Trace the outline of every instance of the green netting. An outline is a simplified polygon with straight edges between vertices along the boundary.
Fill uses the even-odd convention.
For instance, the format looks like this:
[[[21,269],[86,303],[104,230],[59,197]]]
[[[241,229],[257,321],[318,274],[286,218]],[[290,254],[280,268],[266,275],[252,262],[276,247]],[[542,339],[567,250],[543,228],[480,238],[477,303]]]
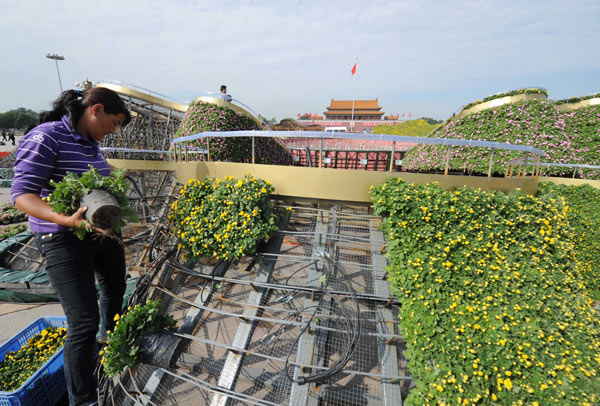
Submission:
[[[137,277],[133,278],[128,278],[126,282],[126,290],[124,294],[123,302],[122,307],[123,309],[126,308],[129,298],[133,293],[137,284],[137,280],[140,278]]]
[[[1,258],[5,251],[9,249],[14,245],[18,243],[23,242],[29,239],[34,233],[28,230],[13,236],[0,241],[0,256]]]
[[[58,302],[58,298],[54,295],[28,293],[5,290],[0,290],[0,302],[30,303],[51,302]],[[135,289],[138,279],[139,278],[129,278],[126,283],[126,289],[123,301],[123,307],[124,309],[129,298]]]
[[[34,284],[49,284],[49,278],[46,271],[41,271],[37,272],[33,271],[23,270],[16,271],[0,267],[0,283],[24,283],[26,282]],[[28,293],[5,290],[0,290],[0,302],[32,303],[49,302],[57,302],[58,298],[54,295]],[[0,241],[0,259],[5,252],[18,243],[22,243],[30,238],[34,234],[30,230]],[[123,307],[125,307],[129,298],[134,291],[139,278],[128,278],[126,282],[126,289],[123,301]]]
[[[49,279],[48,275],[46,271],[41,271],[37,272],[33,271],[25,270],[16,271],[0,267],[0,283],[20,283],[27,282],[37,284],[49,284]]]
[[[54,302],[58,302],[58,298],[54,295],[36,294],[22,292],[18,292],[5,290],[0,290],[0,302],[28,303]]]
[[[0,178],[3,179],[8,179],[12,178],[13,173],[12,172],[12,168],[7,168],[4,167],[0,168]]]

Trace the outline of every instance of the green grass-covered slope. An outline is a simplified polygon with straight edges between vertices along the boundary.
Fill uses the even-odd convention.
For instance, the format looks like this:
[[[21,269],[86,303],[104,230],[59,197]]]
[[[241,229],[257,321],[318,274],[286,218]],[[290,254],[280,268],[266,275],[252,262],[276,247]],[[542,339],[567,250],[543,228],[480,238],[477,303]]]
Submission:
[[[388,125],[384,124],[375,126],[373,129],[373,134],[389,134],[405,136],[413,136],[424,137],[436,127],[436,125],[430,124],[426,121],[421,119],[411,120],[395,125]]]
[[[179,128],[175,134],[175,138],[186,136],[208,131],[226,131],[259,130],[258,124],[252,119],[231,109],[200,101],[189,104],[187,112]],[[252,162],[252,142],[250,137],[237,137],[235,138],[211,138],[210,143],[211,159],[221,161],[244,162]],[[281,145],[271,138],[255,137],[255,162],[267,164],[290,164],[291,156]],[[192,145],[207,149],[207,139],[194,141]]]
[[[439,130],[434,133],[430,137],[482,140],[532,146],[546,152],[541,162],[600,165],[600,106],[587,107],[566,113],[559,113],[553,101],[535,100],[495,107],[448,122]],[[487,174],[491,150],[483,148],[452,147],[450,157],[449,170],[460,171],[471,174]],[[448,147],[418,145],[408,153],[404,162],[404,167],[409,170],[422,171],[441,170],[445,168]],[[518,157],[524,158],[524,153],[497,150],[494,155],[493,173],[504,175],[509,160]],[[573,169],[555,167],[544,169],[546,175],[571,176]],[[586,176],[600,176],[600,171],[587,171]]]
[[[382,227],[388,242],[388,279],[400,301],[400,331],[406,342],[410,373],[417,383],[407,399],[406,405],[600,405],[600,317],[592,308],[592,298],[578,274],[567,207],[560,196],[547,193],[536,196],[468,188],[446,191],[438,185],[416,185],[394,179],[371,189],[376,214],[383,217]]]

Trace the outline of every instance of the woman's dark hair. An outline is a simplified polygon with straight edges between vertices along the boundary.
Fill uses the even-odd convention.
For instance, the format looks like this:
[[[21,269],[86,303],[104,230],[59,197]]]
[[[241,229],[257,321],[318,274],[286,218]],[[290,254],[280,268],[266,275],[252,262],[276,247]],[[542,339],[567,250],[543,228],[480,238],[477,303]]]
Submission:
[[[51,121],[59,121],[65,113],[70,121],[73,128],[76,128],[79,120],[87,107],[97,104],[103,104],[104,110],[107,114],[124,114],[125,118],[122,124],[123,127],[130,122],[131,116],[123,101],[116,92],[107,88],[99,87],[95,87],[89,89],[84,92],[76,90],[69,90],[62,92],[59,98],[54,101],[52,106],[52,110],[40,113],[39,120],[39,124]]]

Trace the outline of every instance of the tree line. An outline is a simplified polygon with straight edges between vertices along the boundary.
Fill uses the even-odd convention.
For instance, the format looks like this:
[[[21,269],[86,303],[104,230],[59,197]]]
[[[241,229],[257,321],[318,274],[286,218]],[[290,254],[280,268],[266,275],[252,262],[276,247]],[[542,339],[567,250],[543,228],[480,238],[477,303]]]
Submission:
[[[34,111],[21,107],[21,108],[10,110],[6,112],[0,114],[0,128],[4,128],[7,129],[11,128],[20,129],[25,129],[29,127],[38,123],[38,114]]]

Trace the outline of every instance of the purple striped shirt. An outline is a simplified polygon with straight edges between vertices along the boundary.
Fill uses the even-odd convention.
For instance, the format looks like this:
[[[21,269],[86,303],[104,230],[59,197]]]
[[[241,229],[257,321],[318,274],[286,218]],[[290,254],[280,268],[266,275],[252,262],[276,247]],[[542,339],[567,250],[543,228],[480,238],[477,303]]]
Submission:
[[[78,131],[73,129],[66,115],[59,121],[44,123],[32,129],[20,140],[16,153],[16,159],[14,167],[14,176],[11,191],[11,197],[13,204],[18,197],[24,194],[32,193],[44,198],[52,192],[49,182],[51,180],[58,182],[69,172],[80,174],[88,170],[90,164],[97,168],[102,175],[108,176],[111,171],[95,140],[86,138]],[[29,227],[33,232],[48,233],[60,232],[70,230],[66,227],[29,216]]]

